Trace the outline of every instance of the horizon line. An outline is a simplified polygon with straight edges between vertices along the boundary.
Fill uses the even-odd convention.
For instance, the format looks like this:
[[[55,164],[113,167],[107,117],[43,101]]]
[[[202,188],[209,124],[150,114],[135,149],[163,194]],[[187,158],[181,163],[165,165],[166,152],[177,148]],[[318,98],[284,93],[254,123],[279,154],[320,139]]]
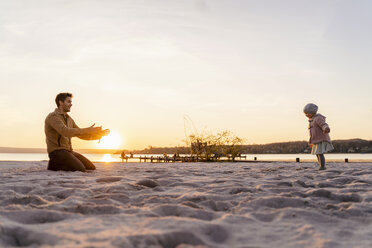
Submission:
[[[93,150],[98,151],[96,150],[107,151],[127,150],[129,151],[144,150],[148,148],[148,147],[155,148],[163,148],[184,147],[189,147],[187,146],[160,146],[155,146],[149,145],[146,147],[141,149],[137,149],[117,148],[76,148],[73,150]],[[276,142],[262,143],[258,144],[258,143],[242,144],[240,144],[244,146],[249,145],[265,145],[281,143],[303,142],[309,142],[306,140],[297,140],[295,141],[288,141]],[[45,150],[48,148],[44,147],[12,147],[0,146],[0,149],[25,149],[32,150],[30,149],[41,150]],[[352,138],[350,139],[340,139],[332,140],[332,142],[337,141],[350,141],[355,140],[372,141],[372,140],[365,139],[359,138]]]

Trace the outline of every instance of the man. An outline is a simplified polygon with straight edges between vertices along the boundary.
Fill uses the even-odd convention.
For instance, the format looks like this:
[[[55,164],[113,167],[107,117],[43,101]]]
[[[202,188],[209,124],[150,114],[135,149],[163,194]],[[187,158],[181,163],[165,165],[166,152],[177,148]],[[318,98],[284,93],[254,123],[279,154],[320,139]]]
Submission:
[[[102,130],[102,127],[94,127],[94,123],[90,128],[79,128],[71,117],[67,114],[70,110],[72,105],[72,93],[61,93],[57,95],[55,100],[57,107],[54,112],[50,113],[45,120],[45,129],[47,149],[50,160],[48,164],[48,170],[82,171],[91,170],[95,170],[95,167],[91,161],[79,153],[73,151],[71,141],[71,137],[77,137],[86,140],[96,140],[101,139],[101,137],[109,134],[109,129]]]

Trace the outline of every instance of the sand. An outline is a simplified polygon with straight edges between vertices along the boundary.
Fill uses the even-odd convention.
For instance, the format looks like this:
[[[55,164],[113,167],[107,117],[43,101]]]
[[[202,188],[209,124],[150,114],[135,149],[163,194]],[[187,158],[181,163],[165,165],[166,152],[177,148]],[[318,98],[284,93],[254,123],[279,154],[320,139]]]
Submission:
[[[154,164],[146,163],[112,164],[96,163],[97,170],[89,173],[75,172],[54,172],[46,170],[47,162],[0,162],[0,247],[176,247],[180,248],[199,247],[313,247],[346,247],[372,247],[372,163],[329,163],[326,171],[317,172],[315,163],[196,163]]]

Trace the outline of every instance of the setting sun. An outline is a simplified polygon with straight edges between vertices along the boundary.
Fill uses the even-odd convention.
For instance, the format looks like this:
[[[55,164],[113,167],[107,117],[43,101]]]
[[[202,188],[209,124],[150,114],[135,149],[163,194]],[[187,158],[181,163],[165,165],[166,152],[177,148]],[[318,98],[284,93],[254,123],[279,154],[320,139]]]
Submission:
[[[110,131],[110,133],[106,136],[103,137],[97,145],[99,148],[104,149],[117,149],[122,143],[122,136],[118,133],[114,131]]]

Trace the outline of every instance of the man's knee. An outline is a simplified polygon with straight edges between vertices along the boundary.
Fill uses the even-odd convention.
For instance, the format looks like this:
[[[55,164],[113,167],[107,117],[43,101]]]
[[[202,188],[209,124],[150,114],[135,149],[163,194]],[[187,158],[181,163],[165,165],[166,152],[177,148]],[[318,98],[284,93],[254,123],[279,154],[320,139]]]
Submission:
[[[72,152],[72,153],[84,166],[86,170],[95,170],[96,168],[95,166],[89,159],[82,155],[76,152]]]
[[[69,171],[81,171],[85,172],[86,171],[85,167],[82,162],[73,155],[70,151],[64,150],[58,150],[49,154],[50,160],[48,166],[48,170],[52,170],[56,171],[60,170]]]

